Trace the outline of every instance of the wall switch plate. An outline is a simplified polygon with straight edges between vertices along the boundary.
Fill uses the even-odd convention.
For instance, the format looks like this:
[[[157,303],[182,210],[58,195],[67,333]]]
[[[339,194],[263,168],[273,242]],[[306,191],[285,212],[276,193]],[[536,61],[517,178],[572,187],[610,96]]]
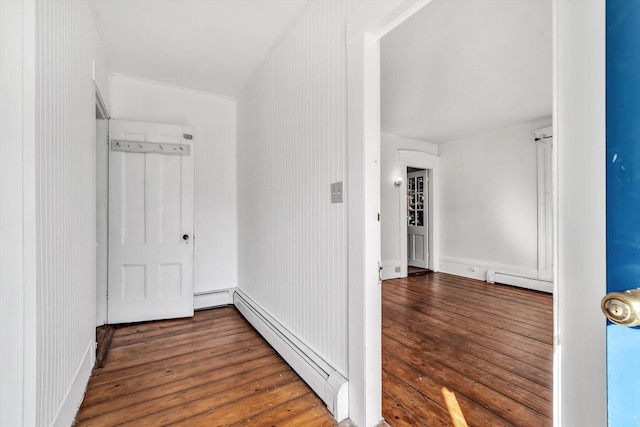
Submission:
[[[331,202],[334,203],[342,203],[343,201],[343,183],[341,182],[331,183]]]

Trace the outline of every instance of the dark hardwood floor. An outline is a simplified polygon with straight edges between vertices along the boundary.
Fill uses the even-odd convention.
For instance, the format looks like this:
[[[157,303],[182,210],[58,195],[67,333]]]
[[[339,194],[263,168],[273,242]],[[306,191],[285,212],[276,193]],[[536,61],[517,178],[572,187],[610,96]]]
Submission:
[[[382,284],[383,314],[383,416],[391,426],[515,426],[532,427],[552,425],[552,382],[553,330],[552,295],[472,280],[440,273],[426,275],[386,281]]]
[[[383,282],[383,414],[390,426],[552,426],[552,297],[546,294],[471,280],[439,273]],[[323,403],[241,316],[233,307],[198,312],[191,318],[137,324],[116,328],[104,367],[94,371],[76,421],[77,426],[157,426],[170,425],[193,426],[270,426],[274,425],[305,426],[334,426],[335,422]]]
[[[94,370],[83,402],[76,418],[76,426],[160,426],[169,425],[192,426],[270,426],[274,425],[333,426],[335,422],[323,403],[311,390],[243,318],[233,307],[197,312],[193,318],[137,324],[116,328],[104,367]]]

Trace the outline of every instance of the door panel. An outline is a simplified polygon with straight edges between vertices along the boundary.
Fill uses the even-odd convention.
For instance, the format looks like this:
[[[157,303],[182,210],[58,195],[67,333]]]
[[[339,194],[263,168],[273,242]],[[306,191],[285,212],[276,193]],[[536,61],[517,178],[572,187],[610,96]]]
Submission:
[[[146,155],[137,153],[117,154],[117,158],[121,159],[122,166],[122,185],[118,188],[114,188],[115,191],[121,191],[123,195],[122,210],[122,222],[121,245],[129,245],[142,244],[146,243],[146,207],[145,200],[146,178]],[[113,226],[118,224],[114,221]],[[117,221],[117,217],[112,219]]]
[[[185,131],[182,126],[122,121],[110,121],[110,200],[109,219],[110,223],[109,266],[109,323],[117,323],[189,316],[193,315],[193,148],[191,141],[183,138]],[[139,141],[147,144],[135,144]]]
[[[414,260],[419,260],[423,262],[426,261],[425,250],[425,239],[423,235],[415,234],[413,240],[414,244],[413,251],[414,249],[413,256]]]
[[[640,48],[640,2],[624,0],[606,0],[606,24],[607,133],[607,291],[612,292],[640,288],[640,120]],[[609,322],[607,329],[608,415],[610,426],[616,427],[640,425],[640,365],[637,358],[640,353],[640,329],[617,325]]]

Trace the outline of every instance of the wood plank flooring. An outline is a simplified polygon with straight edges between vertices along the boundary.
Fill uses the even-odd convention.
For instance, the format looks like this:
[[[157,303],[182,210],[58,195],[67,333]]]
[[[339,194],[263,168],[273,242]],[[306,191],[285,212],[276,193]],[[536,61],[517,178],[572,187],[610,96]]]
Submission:
[[[162,426],[166,425],[187,426],[272,426],[277,425],[334,426],[335,422],[325,405],[243,318],[232,306],[218,309],[197,312],[193,318],[137,324],[116,328],[104,368],[94,370],[83,402],[76,418],[76,426]]]
[[[552,297],[546,294],[471,280],[439,273],[383,282],[383,416],[391,426],[462,426],[451,421],[464,419],[469,426],[552,426]],[[76,421],[76,426],[221,426],[225,425],[244,426],[334,426],[335,422],[323,403],[241,316],[233,307],[198,312],[191,318],[128,325],[116,329],[104,367],[94,371]]]
[[[427,275],[386,281],[382,284],[383,316],[383,416],[391,426],[463,426],[452,422],[464,419],[469,426],[507,426],[540,427],[552,425],[552,378],[553,330],[552,297],[547,294],[477,281],[439,273],[432,273]],[[447,404],[445,396],[452,395],[456,397]],[[457,414],[455,400],[462,413]]]

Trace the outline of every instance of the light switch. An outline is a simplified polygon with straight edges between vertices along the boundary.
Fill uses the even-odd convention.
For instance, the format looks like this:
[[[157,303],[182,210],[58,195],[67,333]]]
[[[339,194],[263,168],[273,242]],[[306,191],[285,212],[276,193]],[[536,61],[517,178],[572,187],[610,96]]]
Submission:
[[[331,183],[331,202],[334,203],[342,203],[343,201],[343,183],[341,182]]]

